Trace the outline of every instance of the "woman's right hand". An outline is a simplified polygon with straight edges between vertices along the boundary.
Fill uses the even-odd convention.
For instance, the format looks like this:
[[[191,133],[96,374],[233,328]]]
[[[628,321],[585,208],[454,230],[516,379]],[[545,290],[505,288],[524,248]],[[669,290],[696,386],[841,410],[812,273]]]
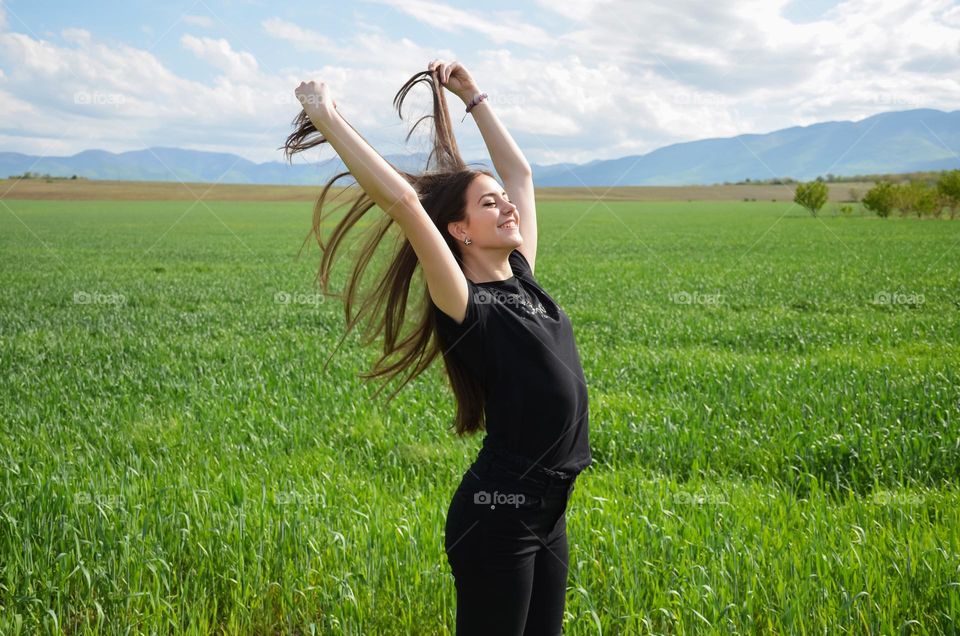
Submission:
[[[312,121],[324,120],[332,116],[336,108],[336,102],[332,97],[329,89],[324,82],[316,82],[311,80],[307,82],[302,82],[295,90],[295,95]]]
[[[478,90],[477,85],[467,69],[457,61],[447,62],[441,59],[435,59],[428,64],[428,70],[434,73],[440,84],[455,94],[466,103],[471,99]]]

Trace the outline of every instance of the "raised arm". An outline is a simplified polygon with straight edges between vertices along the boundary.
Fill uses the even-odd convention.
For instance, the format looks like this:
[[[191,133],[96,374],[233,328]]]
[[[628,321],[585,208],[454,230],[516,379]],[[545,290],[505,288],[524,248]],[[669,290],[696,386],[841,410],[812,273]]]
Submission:
[[[512,137],[497,116],[489,100],[485,99],[470,110],[488,150],[493,165],[511,200],[518,208],[520,220],[520,232],[524,243],[517,249],[525,255],[533,271],[535,265],[537,246],[537,220],[531,167]],[[441,84],[460,98],[465,105],[480,92],[477,84],[463,65],[455,61],[448,63],[436,59],[428,65],[428,69],[435,71]]]
[[[481,133],[497,173],[504,179],[529,176],[531,169],[521,150],[501,122],[490,105],[489,100],[484,99],[470,111]],[[466,104],[476,95],[481,92],[476,82],[465,68],[456,61],[448,63],[439,60],[431,63],[428,68],[438,73],[441,84],[456,95]]]
[[[362,189],[386,213],[395,219],[395,212],[404,205],[419,200],[416,191],[395,169],[380,156],[338,112],[326,84],[312,81],[301,83],[294,92],[314,126],[334,149]]]
[[[380,156],[338,112],[326,84],[311,82],[301,84],[294,92],[314,126],[332,146],[365,193],[387,214],[396,221],[413,248],[424,272],[431,298],[438,308],[461,323],[466,312],[469,289],[466,278],[440,232],[421,204],[418,194],[411,184]]]

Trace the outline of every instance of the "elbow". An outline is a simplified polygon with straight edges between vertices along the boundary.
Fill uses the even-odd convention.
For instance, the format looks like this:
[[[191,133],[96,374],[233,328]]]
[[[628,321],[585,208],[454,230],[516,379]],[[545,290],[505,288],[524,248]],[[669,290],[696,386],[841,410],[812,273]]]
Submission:
[[[396,217],[398,213],[404,214],[421,209],[422,205],[420,202],[419,194],[412,188],[406,189],[392,207],[396,212],[392,216]]]
[[[412,207],[420,207],[420,197],[416,190],[411,187],[406,189],[399,199],[399,206],[408,209]]]

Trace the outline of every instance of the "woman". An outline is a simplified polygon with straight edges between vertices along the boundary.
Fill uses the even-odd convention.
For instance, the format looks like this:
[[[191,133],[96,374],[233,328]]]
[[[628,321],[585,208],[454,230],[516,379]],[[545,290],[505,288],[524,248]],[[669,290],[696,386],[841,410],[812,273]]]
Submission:
[[[561,634],[569,559],[565,514],[577,475],[590,464],[587,388],[570,321],[534,277],[538,231],[530,166],[463,64],[437,60],[408,80],[393,99],[399,115],[409,89],[424,82],[433,92],[433,145],[424,173],[414,174],[397,169],[377,154],[338,112],[328,87],[324,83],[304,82],[294,90],[304,109],[293,122],[296,128],[285,143],[286,155],[329,142],[349,170],[330,179],[316,204],[312,231],[323,253],[318,277],[326,294],[332,258],[350,228],[375,204],[387,214],[370,229],[347,287],[345,306],[348,332],[363,313],[372,316],[370,334],[384,333],[384,354],[365,377],[408,375],[392,395],[441,354],[458,407],[453,425],[459,436],[485,429],[482,449],[462,478],[447,511],[445,545],[457,590],[456,634]],[[463,101],[479,128],[503,187],[488,171],[467,168],[452,135],[443,86]],[[352,173],[361,190],[325,245],[320,230],[327,194],[335,181]],[[360,279],[381,239],[396,226],[401,231],[387,267],[353,319],[350,314]],[[412,331],[400,336],[416,266],[421,266],[425,282]],[[399,359],[381,367],[395,353]]]

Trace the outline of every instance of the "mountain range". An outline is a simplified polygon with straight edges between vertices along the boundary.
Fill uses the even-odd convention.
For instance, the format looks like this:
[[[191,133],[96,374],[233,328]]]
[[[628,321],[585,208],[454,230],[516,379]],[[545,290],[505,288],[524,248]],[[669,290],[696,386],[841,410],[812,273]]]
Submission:
[[[644,154],[578,164],[532,165],[537,186],[614,186],[707,184],[788,177],[804,181],[829,174],[842,176],[940,170],[960,168],[960,111],[945,112],[929,108],[880,113],[857,121],[832,121],[792,127],[761,134],[746,134],[672,144]],[[275,161],[254,163],[237,155],[166,147],[155,148],[117,153],[90,149],[71,156],[36,156],[0,151],[0,176],[20,175],[29,170],[39,174],[96,179],[272,184],[319,185],[345,168],[337,157],[317,163]],[[411,172],[423,169],[425,154],[385,155],[397,167]],[[489,159],[470,160],[471,165],[490,167]]]

